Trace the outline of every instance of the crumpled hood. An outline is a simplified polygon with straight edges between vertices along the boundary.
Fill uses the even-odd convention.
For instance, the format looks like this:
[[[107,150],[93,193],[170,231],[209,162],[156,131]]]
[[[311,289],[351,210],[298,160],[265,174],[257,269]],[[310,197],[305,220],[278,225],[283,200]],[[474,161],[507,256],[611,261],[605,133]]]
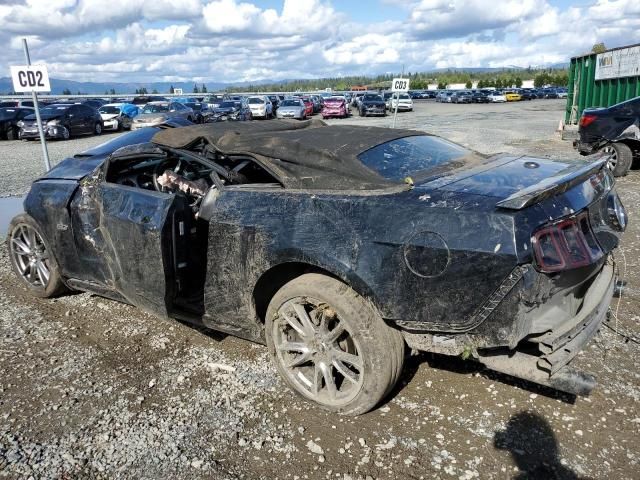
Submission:
[[[103,121],[104,120],[109,120],[115,118],[119,116],[119,114],[111,114],[101,113],[100,115]]]

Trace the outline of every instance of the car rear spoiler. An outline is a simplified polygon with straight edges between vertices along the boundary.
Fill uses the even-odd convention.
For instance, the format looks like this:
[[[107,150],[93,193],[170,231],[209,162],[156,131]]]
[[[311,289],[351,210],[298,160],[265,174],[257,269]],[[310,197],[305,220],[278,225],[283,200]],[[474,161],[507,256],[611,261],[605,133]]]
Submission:
[[[572,170],[568,173],[561,175],[552,176],[538,183],[523,189],[502,200],[495,205],[498,207],[513,210],[520,210],[532,205],[557,194],[562,193],[583,182],[604,168],[608,159],[608,155],[601,155],[598,159],[585,165]]]

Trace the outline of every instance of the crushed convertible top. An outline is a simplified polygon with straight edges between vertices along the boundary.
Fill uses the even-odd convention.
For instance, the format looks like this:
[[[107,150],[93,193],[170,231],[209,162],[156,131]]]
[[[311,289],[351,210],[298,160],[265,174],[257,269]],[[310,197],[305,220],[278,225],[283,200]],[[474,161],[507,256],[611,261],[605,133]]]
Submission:
[[[297,122],[284,120],[272,120],[268,122],[226,122],[198,125],[158,132],[152,139],[153,143],[173,148],[191,149],[205,142],[224,155],[251,155],[267,169],[277,175],[286,188],[299,189],[342,190],[366,190],[396,187],[404,183],[386,179],[364,165],[357,157],[361,153],[383,143],[401,138],[428,134],[412,130],[354,126],[329,126],[320,121]]]

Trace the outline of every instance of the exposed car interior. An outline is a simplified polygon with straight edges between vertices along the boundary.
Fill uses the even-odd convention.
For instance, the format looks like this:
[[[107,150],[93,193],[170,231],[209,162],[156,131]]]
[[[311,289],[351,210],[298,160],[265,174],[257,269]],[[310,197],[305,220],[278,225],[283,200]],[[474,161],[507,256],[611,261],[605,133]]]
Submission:
[[[203,146],[198,153],[174,149],[165,150],[155,149],[154,153],[143,153],[139,155],[116,155],[108,162],[105,177],[106,182],[142,189],[174,194],[180,192],[188,197],[190,205],[196,213],[201,201],[211,187],[224,186],[265,184],[271,186],[280,186],[279,182],[250,156],[227,156]]]

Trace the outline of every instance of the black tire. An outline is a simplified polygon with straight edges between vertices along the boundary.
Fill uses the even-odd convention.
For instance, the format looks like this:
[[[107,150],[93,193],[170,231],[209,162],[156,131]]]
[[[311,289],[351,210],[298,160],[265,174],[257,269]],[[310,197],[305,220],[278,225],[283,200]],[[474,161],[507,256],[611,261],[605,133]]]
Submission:
[[[345,284],[333,278],[319,274],[305,274],[284,285],[274,296],[266,310],[265,335],[270,354],[280,374],[289,387],[302,397],[332,412],[348,415],[357,415],[365,413],[378,405],[395,386],[400,376],[404,360],[405,342],[400,332],[386,325],[373,305]],[[306,331],[307,335],[300,334],[285,317],[291,315],[293,305],[299,307],[306,304],[305,309],[309,309],[309,317],[317,319],[314,323],[320,334],[311,336],[301,323],[296,323]],[[328,341],[319,325],[324,323],[312,312],[318,312],[325,322],[327,338],[342,327],[344,333]],[[301,375],[305,377],[309,373],[317,379],[318,390],[315,394],[312,386],[302,381]],[[298,354],[300,349],[288,347],[307,343],[316,345],[317,350],[309,350]],[[332,400],[324,368],[328,369],[333,387],[338,389]],[[342,359],[345,353],[358,360],[361,366]],[[346,373],[355,378],[350,383],[343,372],[347,365],[352,365]],[[300,363],[288,368],[285,363]],[[326,320],[324,312],[331,312]],[[333,329],[328,328],[332,321]],[[304,361],[300,356],[310,359]],[[333,356],[336,351],[339,357]]]
[[[600,152],[611,154],[612,158],[607,164],[607,165],[615,177],[619,177],[626,176],[630,169],[633,162],[633,153],[629,146],[623,143],[617,142],[604,147]]]
[[[24,212],[14,217],[9,226],[6,240],[12,269],[23,285],[27,287],[31,294],[37,297],[46,298],[57,296],[68,291],[62,279],[57,261],[49,243],[41,228],[33,218]],[[21,251],[19,245],[14,242],[20,239],[25,230],[27,231],[32,228],[38,235],[43,247],[42,253],[46,253],[46,258],[44,262],[49,272],[49,277],[44,285],[37,279],[34,279],[41,284],[36,284],[28,280],[18,264],[20,255],[15,254],[16,251]]]
[[[6,134],[7,140],[14,140],[18,139],[18,134],[15,129],[14,127],[9,127],[7,130]]]
[[[101,135],[103,130],[101,122],[96,122],[94,126],[94,134],[97,135]]]

